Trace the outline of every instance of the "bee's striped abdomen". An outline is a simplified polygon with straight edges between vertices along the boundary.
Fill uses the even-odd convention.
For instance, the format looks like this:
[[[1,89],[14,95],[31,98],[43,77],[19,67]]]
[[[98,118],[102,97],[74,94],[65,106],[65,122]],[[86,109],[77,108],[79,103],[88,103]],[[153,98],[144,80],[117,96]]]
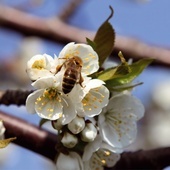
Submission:
[[[68,68],[67,68],[64,74],[62,85],[62,89],[65,94],[69,93],[69,91],[70,93],[76,83],[79,76],[79,72],[74,68],[70,67]]]

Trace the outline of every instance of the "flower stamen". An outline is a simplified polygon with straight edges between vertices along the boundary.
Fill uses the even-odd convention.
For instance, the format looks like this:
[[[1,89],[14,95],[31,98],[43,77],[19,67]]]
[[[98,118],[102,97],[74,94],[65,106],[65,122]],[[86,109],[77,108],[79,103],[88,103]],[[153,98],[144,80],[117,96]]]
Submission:
[[[39,60],[37,60],[33,63],[32,68],[37,69],[39,69],[40,70],[45,68],[45,63],[43,59]]]

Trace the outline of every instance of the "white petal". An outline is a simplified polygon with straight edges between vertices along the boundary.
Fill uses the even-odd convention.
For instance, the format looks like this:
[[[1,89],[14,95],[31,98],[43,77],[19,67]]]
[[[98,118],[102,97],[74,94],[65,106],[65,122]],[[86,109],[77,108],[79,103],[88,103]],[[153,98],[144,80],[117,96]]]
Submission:
[[[101,148],[101,149],[98,150],[96,156],[97,154],[96,159],[97,157],[96,162],[98,159],[98,164],[108,167],[113,167],[117,162],[120,158],[120,154],[109,152],[111,151],[107,150]],[[94,160],[92,160],[92,163],[90,164],[92,164]],[[93,157],[92,159],[94,159]],[[99,159],[100,157],[100,161]],[[93,166],[95,166],[94,164]]]
[[[46,69],[52,72],[52,71],[57,71],[55,70],[56,64],[55,66],[56,63],[54,59],[54,57],[53,59],[50,55],[44,54],[43,56],[45,57],[46,63]],[[55,72],[53,72],[53,73],[54,73]]]
[[[78,154],[74,152],[70,152],[69,155],[65,155],[61,153],[60,153],[56,163],[56,170],[84,170],[83,164],[81,159],[79,155]]]
[[[32,82],[32,86],[38,89],[45,89],[49,87],[57,87],[58,86],[60,82],[58,82],[55,76],[51,76],[47,77],[44,77],[40,78],[33,83]]]
[[[120,154],[110,152],[112,153],[107,157],[105,157],[106,163],[106,167],[113,167],[120,159]]]
[[[120,95],[111,99],[107,107],[107,111],[103,112],[99,115],[99,124],[100,132],[103,137],[104,141],[113,147],[119,147],[117,148],[125,147],[132,143],[135,140],[137,131],[136,122],[144,113],[144,108],[142,104],[135,98],[129,95]]]
[[[109,150],[114,153],[122,153],[124,150],[125,149],[121,147],[121,148],[116,147],[112,147],[112,146],[107,144],[107,143],[103,141],[101,147],[102,148]]]
[[[99,69],[98,56],[97,54],[90,45],[84,44],[75,44],[75,51],[78,51],[79,52],[78,56],[83,60],[83,63],[82,72],[86,74],[87,75],[91,74],[95,72]]]
[[[82,72],[86,74],[87,75],[91,74],[95,72],[99,69],[98,59],[98,55],[97,54],[92,48],[92,47],[86,44],[78,44],[70,43],[66,45],[62,50],[59,55],[59,58],[70,58],[74,56],[76,56],[80,57],[83,61],[83,63]]]
[[[101,113],[103,107],[105,107],[108,103],[109,94],[109,90],[104,86],[102,84],[102,86],[95,88],[91,89],[86,95],[83,99],[82,101],[84,110],[84,113],[77,113],[81,116],[87,116],[92,117],[96,115],[100,114],[100,111]]]
[[[36,80],[42,77],[46,76],[50,76],[53,74],[48,70],[43,69],[43,70],[34,69],[28,70],[27,68],[27,72],[31,80]]]
[[[104,170],[103,163],[100,161],[102,161],[98,155],[99,154],[94,153],[92,156],[92,157],[89,162],[90,164],[90,170]]]
[[[36,113],[35,108],[35,102],[37,98],[43,94],[44,90],[45,89],[41,89],[37,90],[32,93],[27,97],[26,102],[26,108],[29,113]]]
[[[84,161],[89,161],[89,160],[94,152],[98,150],[100,147],[102,143],[102,139],[99,134],[94,140],[93,142],[88,143],[85,147],[82,159]]]
[[[140,119],[144,116],[145,109],[143,105],[140,100],[133,96],[129,94],[123,94],[112,98],[109,103],[107,107],[107,110],[114,110],[115,113],[116,111],[121,112],[121,115],[125,118],[129,117],[131,119],[136,121]]]
[[[72,98],[72,102],[76,104],[76,103],[80,103],[83,97],[84,93],[82,87],[78,84],[76,84],[70,93],[67,94],[67,95],[71,100]]]
[[[55,99],[57,100],[49,100],[49,98],[42,95],[38,98],[37,99],[35,103],[35,109],[37,114],[41,117],[46,119],[53,120],[59,119],[62,115],[63,111],[63,106],[61,102],[61,98],[59,96]]]
[[[72,43],[69,43],[65,46],[64,47],[59,54],[58,58],[65,58],[66,55],[71,48],[73,48],[75,43],[74,42],[70,42]]]
[[[90,79],[92,80],[88,80],[88,82],[86,82],[84,90],[87,94],[88,93],[90,89],[96,88],[102,86],[104,84],[105,84],[102,80],[96,79]]]
[[[31,80],[36,80],[41,77],[46,76],[52,75],[52,70],[54,70],[54,59],[50,56],[46,54],[42,55],[36,55],[31,58],[27,63],[27,69],[26,69],[29,76]]]
[[[73,103],[68,97],[63,95],[62,97],[63,103],[62,101],[63,107],[63,114],[61,120],[62,118],[62,124],[65,125],[69,123],[75,118],[77,113],[76,112],[75,107]]]

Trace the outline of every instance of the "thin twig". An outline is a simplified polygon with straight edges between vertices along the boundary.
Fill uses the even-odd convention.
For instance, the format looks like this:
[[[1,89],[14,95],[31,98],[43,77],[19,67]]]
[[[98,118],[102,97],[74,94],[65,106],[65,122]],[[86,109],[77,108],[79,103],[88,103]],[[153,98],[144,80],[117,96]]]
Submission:
[[[65,23],[58,18],[53,18],[45,19],[30,15],[15,9],[9,8],[11,7],[0,6],[0,23],[1,27],[9,28],[18,31],[23,34],[27,36],[31,36],[32,35],[37,36],[58,42],[64,44],[71,42],[85,43],[86,42],[85,37],[88,37],[89,39],[93,39],[95,34],[94,32],[89,31],[77,28],[69,25]],[[169,49],[153,46],[146,44],[135,39],[121,36],[117,36],[116,39],[114,49],[112,54],[117,55],[118,51],[122,51],[125,57],[130,58],[137,58],[135,59],[144,58],[154,58],[160,64],[168,66],[170,65],[170,51]]]

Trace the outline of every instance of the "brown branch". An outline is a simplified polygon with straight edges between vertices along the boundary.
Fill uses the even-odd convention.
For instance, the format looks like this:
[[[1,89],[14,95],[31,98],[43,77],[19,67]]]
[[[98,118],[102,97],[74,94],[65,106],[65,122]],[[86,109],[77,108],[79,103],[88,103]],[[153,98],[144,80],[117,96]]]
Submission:
[[[84,30],[82,30],[66,24],[59,19],[57,18],[53,18],[45,19],[27,14],[23,12],[9,7],[1,6],[0,7],[0,23],[1,27],[10,28],[12,29],[20,32],[27,36],[34,35],[34,36],[38,36],[58,42],[65,44],[71,41],[78,42],[85,42],[85,38],[86,36],[90,38],[94,36],[94,33]]]
[[[5,136],[7,138],[13,137],[17,137],[17,139],[13,141],[16,144],[23,147],[35,152],[52,160],[54,160],[54,159],[56,155],[55,146],[57,142],[57,136],[51,133],[41,129],[31,124],[30,124],[23,120],[7,114],[1,111],[0,112],[0,119],[3,120],[4,125],[6,129]]]
[[[8,90],[6,91],[0,91],[0,104],[3,104],[8,106],[9,105],[14,104],[18,106],[23,105],[25,105],[25,102],[28,95],[34,91],[28,91],[12,90]]]
[[[148,169],[161,170],[166,167],[170,165],[170,147],[166,147],[168,148],[160,148],[152,150],[142,150],[134,152],[127,152],[122,154],[120,160],[114,168],[114,170],[127,169],[131,169],[138,170],[136,169],[144,170]]]
[[[49,159],[53,161],[54,161],[55,157],[57,153],[55,149],[57,142],[57,136],[45,130],[39,128],[30,124],[25,121],[0,111],[0,119],[2,119],[6,128],[6,130],[5,134],[6,138],[13,137],[17,137],[17,139],[13,142],[16,144],[23,147],[28,149],[34,152],[44,156]],[[160,170],[170,165],[170,147],[166,147],[168,148],[163,148],[152,150],[144,151],[144,150],[133,152],[127,152],[123,153],[120,160],[113,169],[111,167],[110,170],[125,169],[155,169]],[[104,169],[109,170],[108,167]]]
[[[18,31],[27,36],[28,36],[32,35],[37,36],[65,44],[69,42],[74,42],[85,43],[85,37],[92,39],[94,38],[95,33],[93,32],[77,28],[69,25],[63,22],[58,18],[49,18],[45,19],[30,15],[25,13],[18,10],[3,6],[0,6],[0,23],[1,27],[10,28],[14,30]],[[169,67],[170,63],[170,51],[169,49],[153,46],[143,43],[135,39],[126,37],[118,36],[117,35],[114,50],[114,54],[117,55],[118,51],[122,51],[125,57],[130,58],[155,58],[159,64],[168,65]]]

